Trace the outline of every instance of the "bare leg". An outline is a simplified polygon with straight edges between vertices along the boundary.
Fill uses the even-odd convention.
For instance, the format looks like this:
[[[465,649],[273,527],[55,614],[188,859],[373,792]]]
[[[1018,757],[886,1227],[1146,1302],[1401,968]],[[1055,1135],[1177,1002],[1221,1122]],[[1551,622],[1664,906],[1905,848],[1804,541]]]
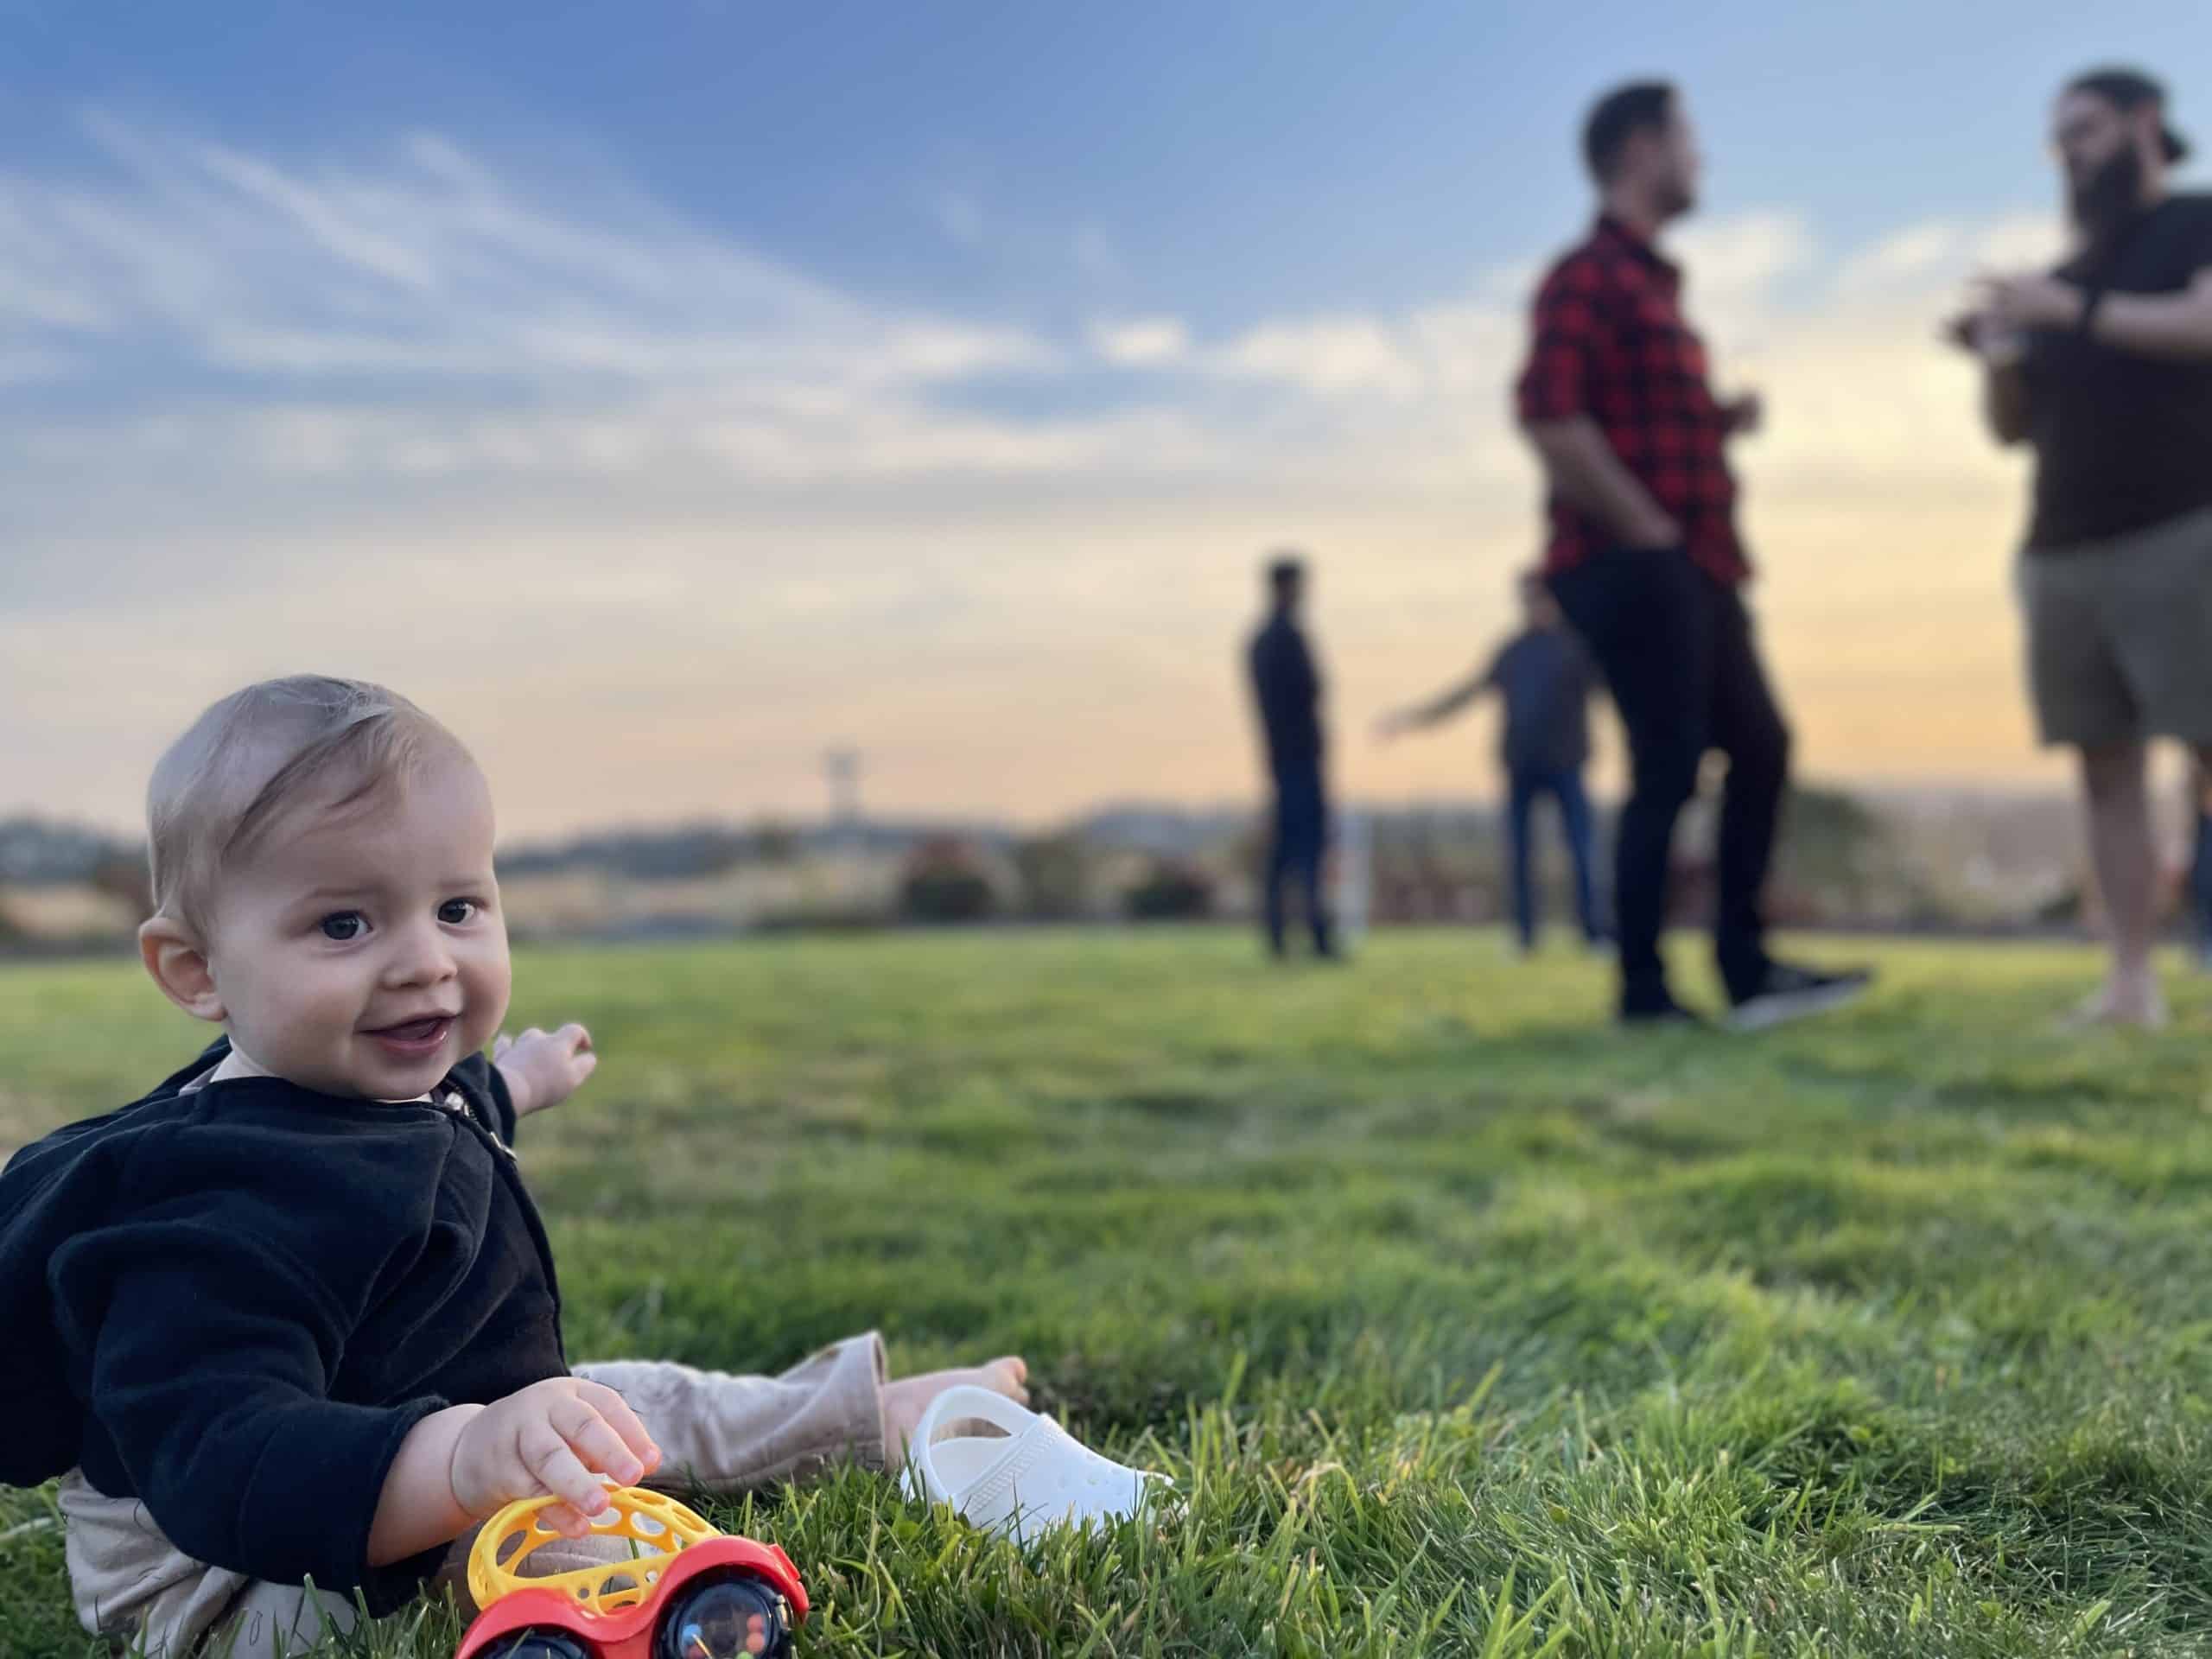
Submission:
[[[895,1470],[903,1464],[907,1443],[931,1402],[949,1388],[960,1385],[978,1386],[1005,1395],[1020,1404],[1028,1403],[1026,1362],[1011,1356],[1001,1357],[979,1367],[919,1374],[886,1383],[883,1392],[887,1467]]]
[[[2193,957],[2202,969],[2212,970],[2212,745],[2193,746],[2186,803],[2190,861],[2184,885]]]
[[[2107,914],[2112,956],[2106,985],[2085,1012],[2093,1019],[2111,1023],[2152,1026],[2161,1022],[2165,1010],[2151,961],[2155,921],[2156,858],[2145,778],[2145,752],[2142,743],[2132,742],[2082,750],[2081,760],[2092,863]]]

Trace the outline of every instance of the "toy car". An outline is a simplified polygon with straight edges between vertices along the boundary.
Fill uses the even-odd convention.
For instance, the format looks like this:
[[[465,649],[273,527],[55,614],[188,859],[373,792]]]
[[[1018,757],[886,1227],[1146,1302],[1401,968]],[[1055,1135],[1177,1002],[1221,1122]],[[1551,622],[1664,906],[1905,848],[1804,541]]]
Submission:
[[[721,1533],[686,1506],[661,1494],[638,1488],[611,1488],[608,1510],[592,1519],[590,1538],[627,1545],[629,1557],[538,1576],[519,1572],[531,1554],[547,1544],[581,1544],[543,1526],[538,1513],[557,1500],[543,1497],[511,1504],[484,1525],[471,1550],[467,1580],[480,1613],[466,1632],[454,1659],[791,1659],[794,1631],[809,1612],[804,1586],[782,1549]]]

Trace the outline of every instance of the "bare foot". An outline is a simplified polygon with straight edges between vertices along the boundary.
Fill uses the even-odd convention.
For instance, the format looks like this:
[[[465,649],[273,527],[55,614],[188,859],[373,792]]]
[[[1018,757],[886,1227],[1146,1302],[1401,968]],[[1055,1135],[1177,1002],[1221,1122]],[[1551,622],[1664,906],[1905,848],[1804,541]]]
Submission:
[[[2109,985],[2079,1005],[2063,1023],[2069,1029],[2114,1027],[2152,1030],[2163,1028],[2169,1020],[2168,1007],[2155,983],[2146,986]]]
[[[930,1403],[946,1389],[969,1384],[996,1392],[1026,1406],[1029,1399],[1027,1363],[1019,1357],[1005,1356],[978,1367],[924,1373],[886,1383],[883,1392],[883,1411],[886,1435],[886,1455],[889,1468],[895,1471],[904,1464],[907,1443]]]

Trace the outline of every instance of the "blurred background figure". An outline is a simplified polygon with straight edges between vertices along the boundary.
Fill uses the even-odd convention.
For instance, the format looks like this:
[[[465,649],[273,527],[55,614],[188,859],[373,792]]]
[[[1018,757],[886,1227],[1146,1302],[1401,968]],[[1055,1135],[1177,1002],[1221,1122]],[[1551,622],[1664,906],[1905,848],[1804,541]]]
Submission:
[[[1327,841],[1320,677],[1303,629],[1301,614],[1307,581],[1302,556],[1287,550],[1271,556],[1264,572],[1268,613],[1248,646],[1249,671],[1275,795],[1273,834],[1263,874],[1262,912],[1268,948],[1279,958],[1287,953],[1286,887],[1296,885],[1318,957],[1334,957],[1336,944],[1322,885],[1323,860]]]
[[[1357,950],[1372,923],[1374,894],[1373,827],[1368,811],[1357,807],[1340,806],[1332,816],[1329,850],[1325,860],[1325,891],[1334,947],[1339,951]]]
[[[2212,972],[2212,770],[2201,757],[2193,757],[2189,773],[2189,823],[2191,838],[2191,855],[2186,886],[2186,903],[2193,955],[2201,970]]]
[[[1605,938],[1593,874],[1593,825],[1583,776],[1590,754],[1586,703],[1596,686],[1596,672],[1583,646],[1569,629],[1540,570],[1530,570],[1516,580],[1523,626],[1486,664],[1429,702],[1385,716],[1377,728],[1383,740],[1444,722],[1494,690],[1503,702],[1500,758],[1507,778],[1509,855],[1515,924],[1522,951],[1534,951],[1539,931],[1539,910],[1532,868],[1532,817],[1536,803],[1547,795],[1556,802],[1573,867],[1578,918],[1586,941],[1598,945]]]
[[[2077,1015],[2094,1022],[2157,1027],[2167,1014],[2152,964],[2158,878],[2146,776],[2146,741],[2165,735],[2212,753],[2212,197],[2170,194],[2166,172],[2188,149],[2166,121],[2164,90],[2133,70],[2104,69],[2077,76],[2058,96],[2051,128],[2077,240],[2076,251],[2053,271],[1991,278],[1953,334],[1986,365],[1985,415],[2000,444],[2029,443],[2036,460],[2031,519],[2018,580],[2026,616],[2030,689],[2042,741],[2077,750],[2093,863],[2107,921],[2112,954],[2106,982]]]
[[[1694,1021],[1669,991],[1660,951],[1673,833],[1710,747],[1729,759],[1717,855],[1716,959],[1738,1027],[1758,1027],[1836,1007],[1864,988],[1865,975],[1824,973],[1775,961],[1767,952],[1762,900],[1789,771],[1789,734],[1771,693],[1741,589],[1751,570],[1734,523],[1735,486],[1724,446],[1760,422],[1755,395],[1721,403],[1710,390],[1705,347],[1680,310],[1681,273],[1654,245],[1659,231],[1694,207],[1701,160],[1678,94],[1665,83],[1641,81],[1602,97],[1586,120],[1582,154],[1602,200],[1590,235],[1553,265],[1535,300],[1534,340],[1516,390],[1519,418],[1548,480],[1552,534],[1547,570],[1567,616],[1603,671],[1628,734],[1633,784],[1617,829],[1614,899],[1621,970],[1619,1017],[1630,1024]]]

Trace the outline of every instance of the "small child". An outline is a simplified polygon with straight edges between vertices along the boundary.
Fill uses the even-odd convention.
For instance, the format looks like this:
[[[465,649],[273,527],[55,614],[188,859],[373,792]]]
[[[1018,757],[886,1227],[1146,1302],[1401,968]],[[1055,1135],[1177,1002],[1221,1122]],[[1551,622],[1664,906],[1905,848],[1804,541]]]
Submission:
[[[597,1064],[582,1027],[528,1032],[484,1056],[508,1008],[511,964],[493,868],[493,815],[486,780],[458,740],[411,703],[374,685],[307,676],[252,685],[213,706],[159,762],[148,800],[156,914],[140,933],[144,965],[169,999],[226,1036],[136,1104],[56,1131],[10,1160],[0,1188],[0,1478],[23,1485],[59,1476],[74,1603],[87,1630],[142,1643],[148,1659],[182,1659],[203,1650],[254,1659],[353,1626],[357,1592],[373,1616],[398,1607],[435,1573],[456,1585],[472,1529],[512,1499],[554,1494],[550,1521],[573,1537],[598,1508],[599,1477],[721,1491],[802,1475],[842,1458],[896,1468],[925,1407],[947,1386],[972,1382],[1026,1401],[1021,1360],[887,1382],[876,1335],[850,1338],[776,1378],[709,1374],[670,1363],[567,1363],[548,1239],[510,1151],[518,1120],[567,1098]]]
[[[1505,708],[1499,749],[1508,779],[1509,858],[1516,931],[1524,953],[1535,948],[1538,922],[1530,830],[1535,804],[1546,794],[1556,799],[1573,868],[1578,917],[1587,941],[1594,946],[1604,938],[1594,867],[1593,824],[1582,776],[1590,753],[1587,706],[1598,686],[1599,676],[1584,647],[1569,628],[1541,572],[1530,570],[1516,578],[1524,623],[1490,661],[1431,701],[1385,716],[1378,722],[1377,735],[1385,740],[1446,721],[1491,690],[1498,691]]]

